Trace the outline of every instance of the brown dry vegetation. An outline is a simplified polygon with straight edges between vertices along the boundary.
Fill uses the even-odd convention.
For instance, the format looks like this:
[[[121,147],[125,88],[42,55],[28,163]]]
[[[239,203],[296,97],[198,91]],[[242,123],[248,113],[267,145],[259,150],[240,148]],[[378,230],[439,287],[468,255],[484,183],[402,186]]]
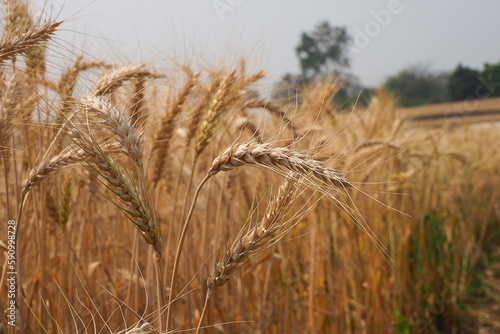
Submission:
[[[64,69],[45,59],[45,51],[57,34],[58,21],[36,22],[22,3],[5,1],[0,61],[1,252],[1,333],[140,333],[154,333],[189,329],[212,333],[436,333],[491,331],[500,328],[493,315],[499,292],[482,282],[496,283],[496,266],[489,266],[497,247],[500,218],[499,128],[416,129],[404,123],[391,98],[380,89],[368,109],[342,113],[331,104],[340,82],[321,82],[305,89],[296,101],[269,101],[257,98],[252,86],[264,76],[263,72],[247,73],[244,60],[235,68],[205,70],[183,63],[177,70],[161,71],[144,65],[118,64],[108,60],[86,62],[87,55],[75,55],[73,64]],[[17,300],[16,327],[7,326],[7,220],[17,220]]]

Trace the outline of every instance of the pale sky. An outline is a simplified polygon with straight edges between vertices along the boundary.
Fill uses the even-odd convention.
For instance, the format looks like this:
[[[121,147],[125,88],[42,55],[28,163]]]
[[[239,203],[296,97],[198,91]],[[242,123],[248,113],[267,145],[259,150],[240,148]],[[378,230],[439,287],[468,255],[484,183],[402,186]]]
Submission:
[[[374,86],[381,84],[385,78],[410,65],[421,63],[428,64],[433,71],[452,70],[459,63],[480,69],[484,62],[500,62],[500,19],[500,0],[467,1],[463,0],[351,0],[321,0],[311,1],[287,0],[134,0],[49,0],[54,11],[62,9],[57,18],[70,18],[63,27],[62,39],[83,46],[83,50],[91,54],[98,50],[103,54],[110,55],[136,63],[141,62],[166,63],[172,59],[219,64],[238,57],[243,52],[247,53],[253,68],[266,70],[271,79],[278,80],[280,76],[288,72],[299,73],[299,66],[295,51],[302,31],[310,31],[321,21],[328,20],[331,25],[345,25],[355,38],[351,55],[351,71],[360,78],[363,85]]]

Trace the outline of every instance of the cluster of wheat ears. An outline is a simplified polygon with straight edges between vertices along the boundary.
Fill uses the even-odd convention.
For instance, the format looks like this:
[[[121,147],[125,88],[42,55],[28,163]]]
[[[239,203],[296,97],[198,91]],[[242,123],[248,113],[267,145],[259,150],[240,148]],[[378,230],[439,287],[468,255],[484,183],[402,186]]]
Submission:
[[[434,147],[432,155],[416,148],[415,138],[399,135],[403,122],[395,114],[391,99],[381,90],[372,105],[373,115],[336,114],[331,101],[341,86],[338,81],[321,81],[287,102],[260,97],[255,88],[265,75],[263,70],[249,75],[245,60],[239,61],[232,70],[209,70],[182,63],[165,72],[149,66],[85,60],[90,56],[77,56],[68,67],[49,63],[47,53],[54,52],[49,45],[62,21],[34,21],[25,2],[5,0],[3,37],[0,46],[0,157],[3,161],[5,217],[16,220],[18,330],[29,332],[115,332],[140,333],[169,332],[178,329],[216,331],[293,331],[357,332],[392,327],[394,308],[408,315],[415,310],[404,301],[414,298],[424,305],[430,297],[421,283],[412,281],[413,265],[398,265],[398,251],[413,253],[428,241],[410,238],[412,225],[393,223],[415,207],[431,208],[434,183],[425,181],[436,176],[429,161],[446,159],[446,164],[467,164],[467,158],[461,153],[440,151],[432,135],[419,133],[421,145]],[[459,257],[448,286],[464,286],[470,277],[462,272],[466,261]],[[411,192],[411,187],[426,183],[422,198],[410,199],[390,194]],[[486,230],[482,229],[465,251],[479,260],[477,243],[482,244]],[[365,211],[380,216],[379,232],[365,218]],[[234,277],[237,285],[229,287],[216,302],[217,290]],[[416,284],[420,292],[408,296],[399,291]],[[389,292],[380,295],[381,277],[385,277]],[[435,274],[434,263],[418,272]],[[4,263],[0,289],[4,288],[7,267]],[[413,314],[408,321],[421,319]],[[269,310],[269,295],[274,305]],[[272,291],[281,291],[278,299]]]
[[[186,116],[188,124],[185,147],[187,154],[192,138],[194,142],[193,172],[199,158],[212,140],[220,120],[229,112],[245,114],[250,108],[265,108],[283,118],[287,126],[291,127],[291,123],[278,108],[270,102],[250,96],[247,88],[265,75],[262,71],[247,77],[243,62],[238,71],[212,74],[208,85],[204,85],[200,79],[187,65],[181,65],[187,78],[183,87],[167,107],[156,124],[150,147],[144,147],[146,129],[150,121],[144,105],[146,84],[148,80],[163,79],[166,75],[143,66],[112,66],[102,62],[84,62],[80,56],[71,68],[61,75],[56,91],[61,97],[56,110],[46,110],[54,135],[43,156],[37,157],[21,191],[17,230],[17,237],[23,232],[22,216],[24,203],[34,188],[53,175],[61,174],[64,169],[80,165],[90,172],[89,177],[97,179],[107,190],[106,195],[129,220],[155,252],[159,268],[162,263],[162,240],[154,193],[171,162],[170,143],[176,139],[177,119]],[[204,183],[220,171],[229,171],[247,165],[270,169],[283,176],[284,182],[268,205],[263,219],[233,240],[223,256],[215,262],[211,276],[207,278],[207,302],[215,288],[224,284],[245,263],[271,243],[276,243],[297,219],[282,220],[295,200],[299,184],[315,189],[320,187],[327,193],[330,187],[336,187],[344,191],[352,185],[338,171],[303,153],[258,139],[255,131],[248,140],[233,144],[216,158],[196,191],[190,211],[185,219],[174,259],[168,299],[161,299],[161,306],[170,305],[166,314],[166,328],[169,328],[170,309],[175,308],[173,299],[178,265],[196,199]],[[19,76],[32,74],[19,72],[14,62],[16,58],[42,49],[62,22],[50,21],[36,23],[26,31],[4,39],[0,49],[5,81],[2,104],[2,143],[9,138],[9,128],[22,113],[24,126],[30,124],[33,110],[26,109],[19,93]],[[77,100],[72,95],[79,73],[98,67],[110,69],[95,84],[88,94]],[[12,26],[4,28],[6,32],[23,28],[15,21],[24,19],[18,4],[7,2],[7,18]],[[117,89],[132,82],[132,93],[124,105],[118,101]],[[31,69],[36,78],[42,64],[36,64]],[[61,205],[61,220],[66,215],[67,205]],[[12,61],[12,66],[5,66],[6,61]],[[200,316],[198,330],[204,318]],[[68,192],[63,197],[68,203]]]

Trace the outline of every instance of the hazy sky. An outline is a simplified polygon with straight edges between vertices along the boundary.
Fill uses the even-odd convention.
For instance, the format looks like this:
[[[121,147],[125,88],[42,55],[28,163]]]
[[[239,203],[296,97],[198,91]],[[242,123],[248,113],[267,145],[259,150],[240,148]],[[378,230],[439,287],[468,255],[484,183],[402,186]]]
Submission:
[[[106,54],[120,55],[134,62],[167,61],[174,55],[178,59],[204,60],[208,64],[219,64],[244,52],[249,54],[255,69],[266,69],[270,77],[276,80],[286,72],[299,73],[299,67],[295,52],[301,32],[311,30],[319,21],[327,20],[333,25],[345,25],[354,38],[351,55],[351,71],[360,78],[363,84],[373,86],[382,83],[384,79],[409,65],[420,63],[428,64],[433,71],[452,70],[459,62],[479,69],[486,62],[500,62],[500,19],[500,0],[467,1],[461,0],[413,0],[330,0],[303,1],[293,0],[106,0],[52,0],[53,8],[62,8],[59,18],[72,17],[65,25],[63,39],[78,43],[83,40],[84,50],[89,52],[97,47]]]

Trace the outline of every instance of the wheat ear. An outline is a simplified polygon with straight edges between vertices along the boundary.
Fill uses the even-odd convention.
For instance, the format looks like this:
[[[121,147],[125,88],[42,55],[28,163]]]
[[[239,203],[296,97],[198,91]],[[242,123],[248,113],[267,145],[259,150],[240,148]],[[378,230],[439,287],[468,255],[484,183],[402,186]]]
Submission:
[[[218,90],[213,99],[207,113],[206,118],[202,124],[199,133],[196,138],[195,159],[196,160],[209,143],[214,133],[215,128],[219,119],[228,106],[228,101],[232,100],[230,95],[232,91],[231,87],[235,79],[236,72],[234,71],[225,76],[220,85]]]
[[[55,172],[65,167],[71,166],[75,164],[83,162],[88,157],[86,151],[82,149],[69,148],[48,160],[44,160],[31,170],[29,175],[25,182],[25,185],[22,192],[23,196],[33,188]],[[116,151],[122,147],[115,144],[109,144],[104,147],[105,150],[111,152]]]
[[[297,196],[298,186],[300,182],[293,173],[290,173],[280,187],[278,193],[266,208],[266,213],[260,222],[255,226],[238,237],[227,250],[220,260],[219,259],[213,267],[211,276],[207,280],[207,292],[205,302],[196,333],[198,333],[202,323],[207,307],[209,301],[215,288],[224,285],[238,269],[266,247],[269,241],[288,222],[280,223],[293,204]]]
[[[186,67],[185,68],[188,78],[184,86],[176,98],[173,104],[169,109],[165,117],[161,119],[160,127],[157,130],[154,136],[154,141],[151,153],[157,151],[156,157],[153,169],[154,169],[154,175],[152,181],[155,186],[160,179],[163,173],[164,167],[174,130],[176,119],[182,110],[182,107],[195,84],[199,75],[193,75],[192,71]]]
[[[263,249],[269,240],[284,224],[279,224],[281,220],[288,211],[296,198],[299,181],[291,174],[280,187],[278,193],[267,207],[265,215],[257,225],[239,237],[232,244],[221,259],[214,265],[211,276],[207,280],[208,288],[213,289],[226,283],[234,272],[240,267]]]
[[[133,80],[143,80],[146,78],[161,78],[166,76],[161,73],[147,69],[145,66],[127,65],[116,70],[106,74],[97,82],[94,88],[94,94],[97,96],[112,94],[126,81]]]
[[[12,133],[13,123],[13,119],[15,119],[19,113],[20,109],[21,108],[17,108],[18,103],[20,98],[19,89],[19,82],[15,76],[11,76],[13,77],[7,81],[5,85],[3,85],[0,100],[0,151],[3,151],[3,146],[4,148],[9,137]]]
[[[142,158],[143,154],[142,143],[142,137],[137,133],[135,125],[131,123],[131,120],[129,116],[113,107],[109,102],[102,98],[95,96],[87,96],[80,101],[81,108],[92,115],[103,120],[106,127],[109,131],[115,135],[114,139],[122,145],[124,153],[128,154],[133,161],[140,167],[142,167]]]
[[[334,169],[322,166],[321,162],[313,159],[305,155],[283,147],[275,147],[268,143],[263,144],[248,142],[238,145],[234,145],[229,148],[213,161],[212,165],[209,171],[209,175],[214,175],[221,171],[229,171],[240,166],[247,165],[260,165],[274,170],[284,168],[290,171],[296,172],[304,176],[312,176],[322,182],[344,189],[352,186],[349,180],[342,176],[340,172]]]
[[[112,158],[103,151],[96,142],[87,138],[75,128],[68,130],[68,134],[77,145],[83,150],[100,172],[100,175],[107,181],[109,189],[118,196],[118,197],[125,206],[120,208],[134,224],[149,245],[151,244],[159,256],[161,253],[161,242],[158,231],[158,227],[153,211],[150,206],[148,201],[137,191],[133,189],[124,175],[122,175]]]
[[[57,27],[62,23],[62,21],[56,22],[58,21],[47,20],[43,24],[31,27],[28,31],[13,38],[0,43],[0,64],[6,60],[12,58],[18,54],[24,53],[36,47],[49,40],[55,32]]]

